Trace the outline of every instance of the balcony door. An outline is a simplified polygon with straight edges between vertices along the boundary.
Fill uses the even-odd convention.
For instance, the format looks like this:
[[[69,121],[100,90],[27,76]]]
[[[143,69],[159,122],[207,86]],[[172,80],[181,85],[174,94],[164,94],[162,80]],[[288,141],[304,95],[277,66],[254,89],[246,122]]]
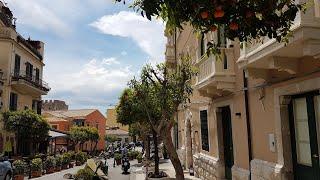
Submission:
[[[16,54],[15,57],[14,72],[14,76],[18,77],[20,73],[20,65],[21,57],[20,56]]]
[[[223,129],[223,136],[224,154],[225,172],[225,179],[229,179],[228,180],[232,179],[232,166],[234,165],[233,146],[232,131],[231,114],[230,107],[228,106],[221,108],[222,123]]]
[[[293,165],[294,177],[295,180],[319,180],[320,178],[319,153],[317,136],[317,132],[316,113],[320,110],[320,106],[318,102],[319,94],[317,93],[309,93],[301,95],[294,96],[290,105],[289,104],[290,117],[290,121],[292,152]]]

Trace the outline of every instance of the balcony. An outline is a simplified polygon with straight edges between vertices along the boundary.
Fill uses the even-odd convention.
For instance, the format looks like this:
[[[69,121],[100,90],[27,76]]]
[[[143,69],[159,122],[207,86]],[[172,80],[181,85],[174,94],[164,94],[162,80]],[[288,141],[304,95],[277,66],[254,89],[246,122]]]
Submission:
[[[318,5],[309,7],[305,14],[303,13],[298,13],[293,25],[292,24],[293,36],[289,40],[289,44],[280,43],[273,39],[266,37],[259,39],[252,40],[251,42],[244,43],[240,53],[240,57],[237,62],[240,68],[245,68],[250,76],[256,78],[269,79],[268,75],[270,71],[277,71],[283,74],[292,75],[297,73],[299,65],[299,60],[305,57],[310,57],[315,59],[320,57],[320,17],[317,12],[319,8],[319,3]]]
[[[205,57],[201,58],[197,63],[198,71],[199,71],[195,88],[199,91],[202,96],[214,98],[229,94],[235,91],[235,84],[234,59],[234,48],[227,48],[222,50],[222,55],[218,60],[215,56]]]
[[[50,88],[46,82],[40,79],[36,78],[36,76],[30,76],[25,73],[25,72],[22,72],[18,73],[13,73],[11,79],[12,83],[11,83],[14,89],[22,94],[28,94],[36,96],[42,95],[46,95],[50,90]]]

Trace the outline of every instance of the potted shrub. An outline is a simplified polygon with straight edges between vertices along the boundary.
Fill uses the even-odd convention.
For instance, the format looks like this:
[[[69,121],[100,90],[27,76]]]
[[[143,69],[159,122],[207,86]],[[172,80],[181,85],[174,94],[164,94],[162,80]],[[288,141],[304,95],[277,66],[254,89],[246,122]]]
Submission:
[[[92,170],[86,167],[86,168],[78,170],[74,177],[75,180],[90,180],[94,178],[94,174]]]
[[[117,153],[115,153],[114,156],[117,166],[118,165],[122,164],[121,163],[121,154]]]
[[[13,165],[14,170],[14,174],[15,174],[13,179],[16,180],[22,180],[24,179],[24,175],[25,169],[27,165],[24,161],[20,160],[15,160],[17,161],[14,161],[12,165]]]
[[[62,162],[63,158],[61,155],[57,155],[55,158],[56,164],[55,170],[56,172],[61,171]]]
[[[129,151],[128,153],[128,157],[131,162],[134,158],[134,152],[133,151]]]
[[[73,168],[74,167],[76,162],[75,161],[75,152],[73,151],[69,151],[71,152],[68,152],[70,156],[69,168]]]
[[[32,160],[31,163],[31,173],[32,177],[40,177],[42,174],[43,163],[41,159],[42,158],[36,158]]]
[[[52,156],[48,156],[45,161],[46,173],[53,173],[55,170],[56,165],[56,161],[54,157]]]
[[[70,154],[68,153],[64,153],[62,156],[62,169],[67,169],[70,163],[71,159]]]
[[[75,154],[76,165],[79,166],[85,163],[87,159],[86,154],[83,152],[80,151]]]
[[[142,156],[142,155],[143,154],[139,153],[136,158],[138,162],[138,163],[142,163],[142,158],[143,160]]]

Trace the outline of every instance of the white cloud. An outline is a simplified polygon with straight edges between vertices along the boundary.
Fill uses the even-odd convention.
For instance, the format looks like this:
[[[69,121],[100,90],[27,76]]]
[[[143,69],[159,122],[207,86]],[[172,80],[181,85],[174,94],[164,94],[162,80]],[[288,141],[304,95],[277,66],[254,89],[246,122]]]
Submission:
[[[118,97],[122,90],[126,87],[129,80],[132,79],[135,74],[131,69],[130,66],[126,66],[118,61],[116,58],[111,57],[99,60],[97,59],[92,59],[88,62],[82,66],[80,70],[75,70],[58,75],[52,76],[48,76],[48,80],[50,85],[52,89],[46,99],[54,98],[57,99],[61,98],[71,105],[73,107],[89,107],[87,106],[98,107],[107,106],[116,102]]]
[[[14,11],[14,16],[18,18],[18,23],[33,27],[39,30],[46,31],[52,31],[57,34],[62,35],[66,33],[70,32],[68,26],[60,17],[56,15],[53,11],[42,4],[34,0],[23,1],[19,0],[7,0],[8,4],[10,8]]]
[[[96,28],[101,32],[105,34],[116,36],[132,38],[136,42],[140,48],[144,51],[151,57],[153,61],[164,61],[164,48],[165,44],[164,29],[164,24],[161,20],[156,20],[150,21],[135,13],[126,11],[122,11],[112,15],[106,15],[92,23],[90,25]]]

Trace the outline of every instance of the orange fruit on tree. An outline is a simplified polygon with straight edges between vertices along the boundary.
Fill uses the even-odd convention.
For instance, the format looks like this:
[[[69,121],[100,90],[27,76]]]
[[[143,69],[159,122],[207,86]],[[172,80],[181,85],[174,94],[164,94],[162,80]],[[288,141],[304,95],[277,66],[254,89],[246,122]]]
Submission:
[[[219,10],[215,10],[214,15],[215,18],[219,18],[223,17],[225,13],[224,12],[222,9],[217,9]]]
[[[201,12],[201,15],[202,19],[206,19],[210,16],[209,15],[208,11],[205,11]]]
[[[239,29],[239,25],[235,22],[231,22],[229,26],[230,29],[236,31],[234,30],[238,30]]]
[[[213,32],[217,30],[217,26],[213,25],[214,26],[211,26],[210,30]]]

